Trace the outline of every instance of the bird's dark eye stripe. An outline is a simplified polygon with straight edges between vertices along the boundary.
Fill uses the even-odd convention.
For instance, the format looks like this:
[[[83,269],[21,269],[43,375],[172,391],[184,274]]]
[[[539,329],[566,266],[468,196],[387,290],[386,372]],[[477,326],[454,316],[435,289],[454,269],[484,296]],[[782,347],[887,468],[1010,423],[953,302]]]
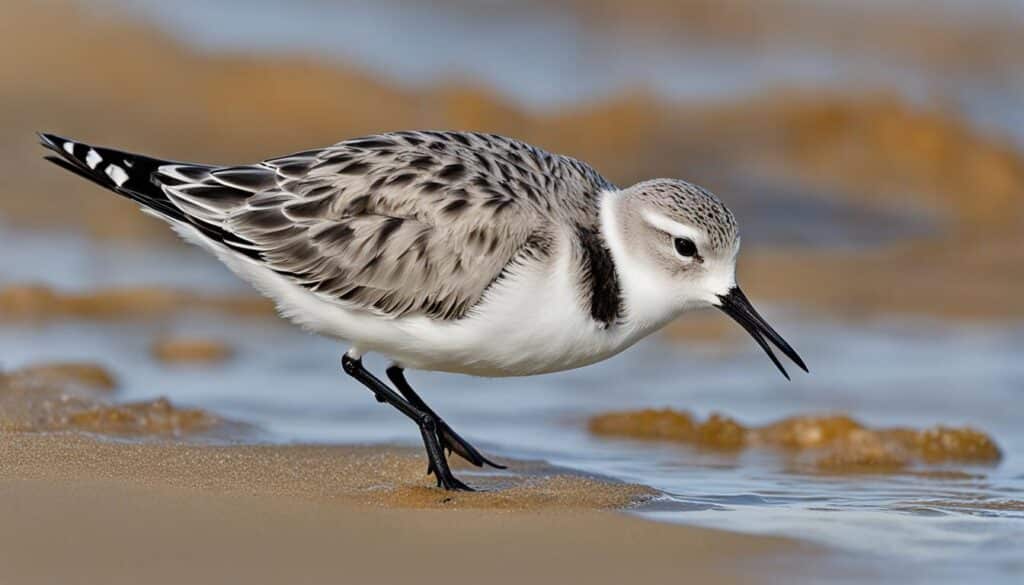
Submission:
[[[688,238],[674,238],[673,242],[676,252],[683,257],[694,257],[697,253],[697,248],[694,242]]]

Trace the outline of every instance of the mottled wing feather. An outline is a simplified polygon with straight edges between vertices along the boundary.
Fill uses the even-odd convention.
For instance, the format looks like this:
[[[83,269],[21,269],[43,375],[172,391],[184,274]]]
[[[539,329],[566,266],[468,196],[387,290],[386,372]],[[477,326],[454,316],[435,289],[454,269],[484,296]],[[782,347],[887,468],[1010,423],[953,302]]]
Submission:
[[[248,255],[326,299],[390,316],[418,313],[447,320],[464,316],[517,257],[537,257],[548,248],[561,217],[572,216],[586,229],[596,228],[595,196],[608,183],[588,166],[504,137],[469,133],[403,132],[349,140],[325,149],[297,153],[253,166],[220,168],[177,165],[162,167],[156,178],[169,198],[187,214],[228,234],[222,243]]]

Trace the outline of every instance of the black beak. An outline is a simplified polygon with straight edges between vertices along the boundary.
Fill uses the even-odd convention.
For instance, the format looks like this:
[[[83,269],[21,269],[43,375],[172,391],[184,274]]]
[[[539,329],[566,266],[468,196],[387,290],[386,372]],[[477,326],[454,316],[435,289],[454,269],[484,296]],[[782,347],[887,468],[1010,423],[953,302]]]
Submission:
[[[754,339],[768,355],[772,361],[786,379],[790,379],[789,375],[766,341],[770,340],[780,351],[806,372],[810,371],[797,353],[756,311],[740,288],[734,286],[727,294],[719,296],[719,302],[718,307],[742,326]]]

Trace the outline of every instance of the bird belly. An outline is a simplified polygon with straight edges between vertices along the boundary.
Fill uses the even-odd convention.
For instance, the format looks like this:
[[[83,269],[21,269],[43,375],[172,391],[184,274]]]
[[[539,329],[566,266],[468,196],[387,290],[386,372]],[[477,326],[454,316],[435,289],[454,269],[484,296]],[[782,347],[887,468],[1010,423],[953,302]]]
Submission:
[[[491,285],[484,297],[465,317],[452,321],[440,321],[421,316],[404,317],[396,321],[410,342],[384,351],[406,367],[464,373],[483,376],[519,376],[546,373],[576,368],[600,361],[620,352],[643,336],[623,324],[606,327],[592,318],[583,299],[568,252],[563,252],[550,260],[516,268]]]
[[[585,308],[567,252],[549,262],[539,262],[513,270],[491,286],[477,305],[463,318],[452,320],[440,320],[421,315],[389,317],[327,300],[258,264],[214,246],[207,246],[237,274],[274,301],[281,315],[310,331],[349,342],[360,353],[376,352],[386,355],[403,367],[493,377],[533,375],[577,368],[603,360],[624,350],[648,333],[622,325],[607,327],[593,320]]]

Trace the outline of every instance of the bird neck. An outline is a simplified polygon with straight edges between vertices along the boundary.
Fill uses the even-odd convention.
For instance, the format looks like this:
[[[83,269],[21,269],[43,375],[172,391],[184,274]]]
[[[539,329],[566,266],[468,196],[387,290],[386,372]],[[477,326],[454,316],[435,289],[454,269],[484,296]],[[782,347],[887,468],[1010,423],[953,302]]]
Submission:
[[[634,330],[640,335],[645,335],[663,326],[687,308],[676,296],[674,284],[645,259],[632,251],[627,241],[628,233],[624,225],[627,220],[625,207],[629,204],[629,189],[602,192],[600,218],[601,234],[611,254],[620,282],[624,307],[623,325]]]

